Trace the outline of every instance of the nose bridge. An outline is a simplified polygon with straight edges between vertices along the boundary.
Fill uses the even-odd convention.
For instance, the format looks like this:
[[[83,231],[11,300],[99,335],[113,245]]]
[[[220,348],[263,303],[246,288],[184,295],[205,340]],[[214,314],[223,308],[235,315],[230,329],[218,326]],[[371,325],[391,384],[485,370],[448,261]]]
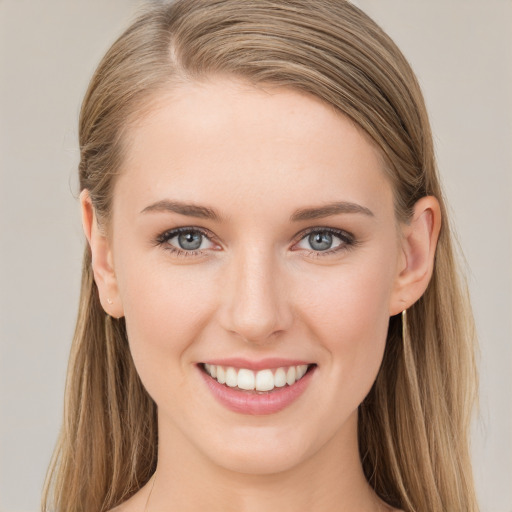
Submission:
[[[257,247],[252,247],[239,251],[232,259],[229,272],[224,323],[226,329],[237,334],[249,342],[265,342],[275,334],[286,329],[291,317],[283,287],[279,261],[269,248]]]

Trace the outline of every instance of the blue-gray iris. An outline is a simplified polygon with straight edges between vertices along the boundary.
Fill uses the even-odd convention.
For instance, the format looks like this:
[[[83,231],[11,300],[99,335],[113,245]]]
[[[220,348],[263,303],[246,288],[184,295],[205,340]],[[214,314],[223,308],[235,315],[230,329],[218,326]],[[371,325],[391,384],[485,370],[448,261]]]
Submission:
[[[331,248],[332,244],[332,235],[328,233],[313,233],[309,235],[309,241],[310,245],[314,250],[321,251]]]
[[[187,232],[179,235],[178,238],[178,243],[182,249],[191,250],[197,250],[201,246],[203,234],[195,232]]]

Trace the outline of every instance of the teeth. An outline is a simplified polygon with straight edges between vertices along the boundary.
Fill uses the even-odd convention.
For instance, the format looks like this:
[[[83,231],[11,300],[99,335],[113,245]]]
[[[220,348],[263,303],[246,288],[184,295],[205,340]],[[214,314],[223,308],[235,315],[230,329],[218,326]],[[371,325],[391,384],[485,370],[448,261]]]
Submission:
[[[284,387],[286,384],[286,373],[284,369],[283,368],[279,368],[276,372],[274,376],[274,383],[275,387]]]
[[[286,381],[288,385],[292,385],[295,382],[297,374],[296,369],[293,365],[292,367],[289,367],[286,376]]]
[[[256,372],[256,382],[255,389],[258,391],[271,391],[274,387],[274,377],[272,371],[268,369],[269,370],[264,370]]]
[[[255,390],[255,377],[254,372],[246,369],[240,369],[238,372],[238,380],[237,380],[239,388],[245,390]]]
[[[228,367],[226,371],[226,385],[230,387],[235,387],[238,385],[238,381],[237,372],[234,368],[230,367]]]
[[[226,373],[223,367],[219,366],[217,366],[217,374],[216,378],[219,383],[224,384],[226,381]]]
[[[243,368],[237,370],[233,367],[226,367],[208,364],[204,364],[204,368],[209,375],[220,383],[233,388],[237,387],[243,390],[254,390],[263,392],[270,391],[276,387],[283,387],[288,384],[290,386],[303,377],[307,371],[309,365],[302,365],[278,368],[274,371],[270,369],[266,369],[255,372],[251,370]]]

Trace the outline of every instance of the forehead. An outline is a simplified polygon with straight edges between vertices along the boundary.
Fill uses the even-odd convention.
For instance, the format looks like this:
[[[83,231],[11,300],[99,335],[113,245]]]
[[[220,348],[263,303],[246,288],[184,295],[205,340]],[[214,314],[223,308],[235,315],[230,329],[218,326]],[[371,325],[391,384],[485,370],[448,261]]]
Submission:
[[[127,132],[125,161],[114,195],[114,203],[129,197],[131,203],[140,205],[168,197],[203,203],[221,202],[225,208],[232,207],[234,212],[272,205],[273,209],[344,200],[363,203],[374,202],[374,208],[389,207],[392,194],[379,152],[367,135],[346,117],[314,96],[287,88],[263,88],[228,79],[215,79],[206,82],[181,85],[156,99],[150,113],[135,122]]]

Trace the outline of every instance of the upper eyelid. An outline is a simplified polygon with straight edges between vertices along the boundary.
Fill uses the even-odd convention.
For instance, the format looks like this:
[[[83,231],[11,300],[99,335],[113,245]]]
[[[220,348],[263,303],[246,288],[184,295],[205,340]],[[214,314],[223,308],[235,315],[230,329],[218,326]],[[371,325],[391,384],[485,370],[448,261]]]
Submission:
[[[211,244],[221,245],[216,240],[214,234],[209,230],[195,226],[181,226],[179,227],[166,230],[158,235],[153,240],[153,245],[161,248],[165,250],[176,254],[177,255],[182,254],[195,255],[204,254],[208,249],[199,249],[189,250],[174,246],[174,245],[168,242],[184,232],[197,232],[209,240]]]
[[[163,239],[168,240],[177,236],[181,233],[186,232],[197,232],[201,234],[211,240],[215,238],[214,233],[207,229],[195,226],[184,226],[170,229],[163,232],[157,237],[158,240]]]
[[[296,242],[301,240],[312,233],[320,233],[325,232],[333,234],[340,237],[344,236],[345,238],[349,238],[350,240],[354,240],[354,236],[349,232],[345,230],[337,228],[316,226],[317,227],[308,228],[304,230],[297,234],[294,240]]]
[[[157,236],[156,241],[161,242],[167,241],[184,232],[197,232],[208,238],[211,242],[220,244],[215,234],[206,228],[195,226],[180,226],[180,227],[169,229]],[[305,229],[295,235],[292,240],[292,244],[296,244],[312,233],[319,232],[325,232],[330,233],[343,239],[348,239],[353,242],[355,237],[349,232],[342,229],[324,226],[315,226]]]

